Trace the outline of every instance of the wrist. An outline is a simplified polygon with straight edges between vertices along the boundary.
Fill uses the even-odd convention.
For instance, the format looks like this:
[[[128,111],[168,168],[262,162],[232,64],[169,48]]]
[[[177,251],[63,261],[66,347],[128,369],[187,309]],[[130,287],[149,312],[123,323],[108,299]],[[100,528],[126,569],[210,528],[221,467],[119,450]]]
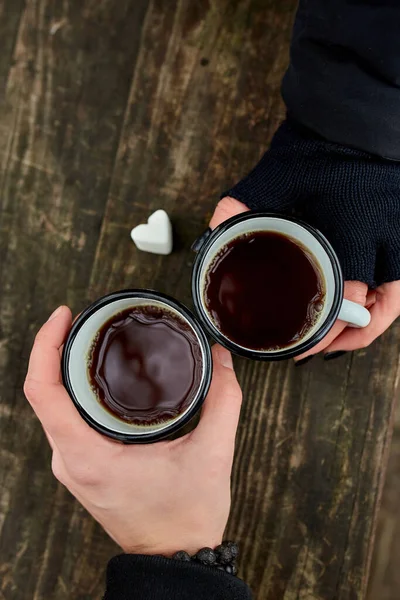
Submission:
[[[119,544],[126,554],[157,555],[161,555],[167,558],[172,558],[174,554],[181,551],[185,551],[191,556],[195,555],[200,549],[205,547],[214,548],[219,546],[222,542],[222,536],[216,536],[181,538],[174,538],[172,534],[171,539],[162,541],[149,539],[140,544]]]
[[[156,557],[170,559],[180,562],[191,563],[214,568],[230,575],[237,575],[237,570],[236,561],[239,554],[239,550],[237,544],[231,541],[225,541],[215,547],[208,546],[199,548],[196,552],[190,554],[187,550],[182,550],[171,553],[170,548],[163,552],[151,552],[151,556]],[[148,556],[149,552],[140,552],[140,556],[144,554]],[[138,554],[137,552],[131,554]]]

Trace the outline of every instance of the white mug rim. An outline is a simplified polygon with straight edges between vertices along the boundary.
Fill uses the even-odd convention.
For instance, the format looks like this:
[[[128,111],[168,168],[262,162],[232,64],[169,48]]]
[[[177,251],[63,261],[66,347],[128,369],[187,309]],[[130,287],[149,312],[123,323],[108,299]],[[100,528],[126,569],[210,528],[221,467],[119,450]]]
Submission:
[[[339,314],[343,299],[344,289],[344,279],[338,258],[330,243],[321,232],[297,218],[275,213],[263,212],[252,212],[248,211],[232,217],[227,220],[208,233],[200,247],[193,245],[197,255],[193,266],[192,277],[192,295],[196,314],[203,327],[212,338],[236,355],[261,361],[273,361],[286,360],[304,353],[319,343],[327,334],[334,324]],[[218,330],[205,309],[202,299],[203,295],[203,290],[201,286],[201,273],[208,253],[219,237],[238,224],[244,221],[256,220],[261,218],[271,218],[293,223],[303,228],[314,237],[321,246],[330,260],[335,286],[331,309],[327,316],[309,339],[294,346],[276,351],[263,351],[246,348],[235,343]],[[269,229],[255,226],[254,231],[267,231]]]
[[[108,437],[128,444],[137,443],[150,443],[159,441],[174,434],[187,424],[201,408],[207,394],[212,379],[212,358],[210,346],[206,335],[196,318],[188,308],[174,298],[157,291],[146,289],[124,289],[104,295],[92,303],[81,313],[73,324],[63,348],[61,363],[61,371],[63,383],[76,408],[85,422],[98,432]],[[165,304],[166,308],[171,308],[181,314],[193,329],[201,345],[204,362],[202,379],[195,399],[189,409],[179,418],[172,422],[166,421],[165,427],[139,434],[135,433],[122,433],[100,423],[83,405],[76,396],[71,380],[70,371],[70,356],[74,341],[80,329],[90,316],[107,304],[113,303],[125,298],[152,300]]]

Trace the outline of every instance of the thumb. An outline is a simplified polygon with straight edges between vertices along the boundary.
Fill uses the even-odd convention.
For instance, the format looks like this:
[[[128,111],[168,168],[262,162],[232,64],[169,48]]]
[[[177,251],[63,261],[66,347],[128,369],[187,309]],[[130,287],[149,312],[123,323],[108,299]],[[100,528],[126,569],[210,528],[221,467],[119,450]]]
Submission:
[[[242,398],[242,393],[233,369],[232,358],[229,351],[218,345],[214,345],[212,350],[213,358],[213,377],[209,392],[204,404],[199,424],[191,435],[193,441],[217,455],[228,458],[233,456],[236,434],[240,413]]]
[[[239,201],[231,197],[227,196],[220,200],[216,207],[216,208],[210,222],[210,228],[213,229],[231,217],[249,211],[249,209],[246,205]]]

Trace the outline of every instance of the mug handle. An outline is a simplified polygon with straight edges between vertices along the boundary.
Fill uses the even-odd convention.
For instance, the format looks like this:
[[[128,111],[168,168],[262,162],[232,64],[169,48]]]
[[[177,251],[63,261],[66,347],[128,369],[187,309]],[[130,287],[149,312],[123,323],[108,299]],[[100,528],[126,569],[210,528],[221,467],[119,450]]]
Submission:
[[[347,322],[350,327],[359,328],[363,328],[368,326],[371,320],[371,315],[368,309],[354,302],[350,301],[344,298],[338,317],[338,319]]]

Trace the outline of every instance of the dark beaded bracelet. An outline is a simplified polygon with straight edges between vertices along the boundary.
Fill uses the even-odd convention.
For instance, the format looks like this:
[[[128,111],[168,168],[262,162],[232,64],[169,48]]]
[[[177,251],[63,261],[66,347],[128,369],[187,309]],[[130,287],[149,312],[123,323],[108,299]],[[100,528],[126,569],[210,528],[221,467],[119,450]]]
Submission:
[[[236,575],[237,573],[236,560],[239,554],[238,546],[235,542],[229,541],[225,541],[214,549],[206,547],[199,550],[195,555],[191,556],[185,551],[176,552],[172,557],[172,559],[186,562],[193,561],[208,566],[213,567],[232,575]]]

